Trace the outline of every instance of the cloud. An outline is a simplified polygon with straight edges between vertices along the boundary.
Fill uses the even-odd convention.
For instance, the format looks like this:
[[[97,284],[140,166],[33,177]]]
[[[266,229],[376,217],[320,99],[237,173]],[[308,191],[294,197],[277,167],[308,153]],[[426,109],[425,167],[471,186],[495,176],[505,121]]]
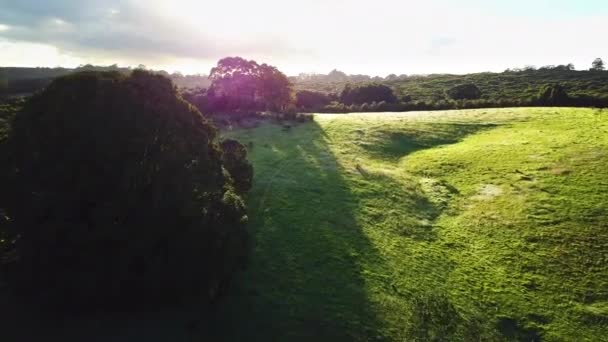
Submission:
[[[108,58],[121,56],[131,59],[160,60],[174,58],[216,59],[223,56],[236,54],[249,55],[259,55],[274,52],[292,52],[287,43],[275,37],[264,37],[249,41],[236,38],[230,39],[220,39],[202,30],[191,23],[159,13],[153,1],[108,0],[76,1],[64,0],[46,1],[24,0],[10,1],[0,0],[0,23],[4,29],[0,31],[0,37],[13,41],[40,43],[54,46],[67,53],[102,56]]]
[[[350,73],[364,73],[368,74],[497,71],[528,64],[540,65],[572,62],[583,69],[595,57],[608,57],[608,47],[597,42],[608,34],[608,6],[604,0],[593,0],[595,10],[590,13],[583,1],[557,0],[551,9],[527,4],[530,0],[513,0],[508,5],[479,0],[463,0],[456,3],[450,0],[307,0],[232,0],[228,1],[176,0],[0,0],[0,44],[11,49],[0,54],[0,64],[24,64],[22,56],[29,55],[27,61],[38,60],[37,65],[45,65],[66,60],[98,64],[111,63],[165,67],[174,70],[188,66],[188,72],[206,71],[221,57],[238,55],[270,63],[292,74],[311,71],[326,72],[336,67]],[[56,53],[55,57],[38,54],[42,50]],[[524,10],[507,10],[511,7]]]

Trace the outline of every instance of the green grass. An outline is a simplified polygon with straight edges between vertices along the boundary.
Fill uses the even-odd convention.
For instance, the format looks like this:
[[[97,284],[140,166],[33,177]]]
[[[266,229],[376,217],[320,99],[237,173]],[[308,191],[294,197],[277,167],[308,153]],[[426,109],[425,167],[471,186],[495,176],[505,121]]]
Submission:
[[[250,215],[255,244],[251,264],[232,293],[217,326],[237,325],[241,328],[231,330],[233,339],[278,340],[496,340],[599,341],[605,338],[608,321],[608,113],[587,109],[521,109],[513,109],[387,114],[318,115],[315,121],[286,130],[272,124],[225,134],[254,145],[249,154],[255,168],[255,182],[250,198]]]
[[[387,114],[316,115],[315,121],[287,128],[266,122],[258,127],[223,133],[250,145],[250,156],[255,168],[255,179],[249,202],[254,245],[249,266],[239,277],[215,317],[203,317],[196,307],[134,315],[120,315],[64,319],[37,315],[37,309],[15,303],[0,311],[0,328],[7,341],[28,339],[81,340],[144,341],[201,341],[206,340],[307,341],[603,341],[608,327],[608,112],[588,109],[523,108]],[[189,328],[191,321],[200,322],[195,330]],[[2,304],[15,300],[2,296]]]

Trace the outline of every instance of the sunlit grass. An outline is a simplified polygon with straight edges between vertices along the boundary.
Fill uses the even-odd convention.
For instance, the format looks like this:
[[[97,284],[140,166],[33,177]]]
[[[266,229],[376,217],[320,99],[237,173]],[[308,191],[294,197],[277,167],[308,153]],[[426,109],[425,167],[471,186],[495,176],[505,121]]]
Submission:
[[[254,129],[229,132],[245,143],[252,142],[251,156],[257,175],[250,199],[252,225],[256,243],[250,268],[240,280],[241,286],[234,290],[226,314],[237,321],[252,320],[233,337],[337,340],[415,340],[535,340],[599,340],[604,337],[608,321],[605,308],[608,300],[608,186],[605,167],[608,163],[608,113],[587,109],[521,109],[513,109],[391,114],[317,115],[315,122],[284,130],[278,125],[266,124]]]
[[[248,144],[255,169],[254,187],[249,197],[250,221],[254,245],[248,269],[239,276],[216,315],[203,317],[195,302],[190,308],[151,313],[69,318],[38,316],[37,309],[0,294],[9,310],[0,311],[4,337],[51,336],[62,340],[79,341],[91,336],[114,341],[218,340],[293,341],[515,341],[602,341],[608,326],[608,112],[589,109],[523,108],[505,109],[379,114],[317,115],[314,122],[285,127],[265,122],[258,127],[222,133]]]

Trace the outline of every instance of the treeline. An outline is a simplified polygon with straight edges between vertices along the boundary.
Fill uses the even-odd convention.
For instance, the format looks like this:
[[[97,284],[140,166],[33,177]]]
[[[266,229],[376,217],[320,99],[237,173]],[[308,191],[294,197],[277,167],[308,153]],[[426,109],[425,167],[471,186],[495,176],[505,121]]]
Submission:
[[[372,84],[354,85],[347,84],[340,94],[326,94],[319,92],[304,90],[296,92],[296,106],[299,111],[334,113],[363,112],[396,112],[422,110],[439,110],[510,107],[547,106],[600,107],[608,107],[608,97],[597,97],[582,95],[573,96],[568,94],[564,87],[558,83],[542,85],[534,96],[522,98],[483,98],[481,90],[475,84],[464,84],[455,86],[445,91],[447,99],[443,99],[432,101],[413,101],[410,96],[397,97],[390,87],[381,84],[371,83]]]
[[[390,107],[390,110],[473,108],[480,106],[488,106],[495,107],[517,105],[536,105],[539,91],[547,85],[560,84],[571,97],[570,105],[604,105],[608,98],[608,72],[604,70],[604,62],[599,58],[593,61],[589,70],[584,71],[574,70],[572,63],[554,66],[544,66],[539,68],[528,66],[524,68],[508,69],[501,73],[486,72],[463,75],[436,74],[428,75],[390,75],[384,78],[355,75],[347,75],[336,70],[326,75],[301,75],[292,79],[297,93],[306,91],[325,94],[331,101],[336,101],[329,110],[339,109],[347,111],[352,108],[342,109],[341,102],[346,106],[352,106],[339,100],[339,95],[348,84],[375,83],[386,85],[392,89],[401,104],[389,106],[377,102],[375,106],[370,102],[364,107]],[[474,84],[479,91],[479,97],[455,98],[450,94],[450,89],[467,84]],[[317,97],[319,96],[307,94],[302,97]],[[322,106],[317,106],[316,110],[324,110]]]
[[[164,70],[150,70],[144,65],[140,65],[136,68],[126,67],[121,67],[116,64],[108,66],[98,66],[87,64],[74,68],[53,68],[39,67],[35,68],[21,67],[0,67],[0,97],[5,96],[13,96],[33,93],[49,85],[53,79],[73,73],[86,71],[103,72],[118,72],[127,75],[136,70],[147,70],[150,72],[164,76],[172,80],[175,85],[179,88],[193,88],[208,87],[211,83],[207,75],[203,74],[188,75],[184,75],[178,72],[170,73]]]
[[[182,96],[213,120],[217,124],[221,126],[249,119],[258,119],[262,117],[282,120],[290,120],[303,121],[310,120],[311,116],[298,113],[294,105],[294,101],[292,84],[286,75],[273,66],[266,64],[260,64],[253,60],[249,60],[239,57],[228,57],[220,60],[215,67],[211,69],[209,77],[211,84],[209,88],[186,89],[182,92]]]
[[[185,75],[163,71],[150,72],[167,77],[181,90],[182,96],[202,111],[217,119],[246,117],[262,112],[282,113],[286,118],[297,119],[296,112],[371,112],[454,109],[517,106],[545,106],[549,105],[606,107],[608,102],[608,74],[601,59],[595,59],[588,71],[577,71],[572,64],[539,67],[528,66],[523,68],[505,70],[501,73],[481,73],[462,75],[389,75],[383,78],[364,75],[349,75],[335,69],[327,75],[315,74],[301,74],[296,77],[288,77],[274,66],[238,57],[223,58],[207,75]],[[27,94],[43,88],[56,76],[77,71],[112,71],[128,75],[134,70],[147,69],[142,65],[135,69],[121,68],[116,65],[104,67],[85,65],[75,69],[55,68],[0,68],[0,94]],[[541,93],[546,87],[559,87],[567,96],[557,102],[543,101]]]

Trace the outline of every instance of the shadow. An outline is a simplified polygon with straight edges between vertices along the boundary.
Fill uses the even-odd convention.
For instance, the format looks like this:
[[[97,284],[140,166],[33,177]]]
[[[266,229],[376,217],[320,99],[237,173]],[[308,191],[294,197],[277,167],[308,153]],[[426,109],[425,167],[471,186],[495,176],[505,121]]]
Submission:
[[[498,126],[497,124],[487,123],[449,123],[428,123],[424,124],[418,123],[415,127],[405,128],[398,132],[392,131],[379,131],[364,143],[360,143],[360,146],[377,158],[393,161],[400,159],[414,152],[425,149],[432,148],[437,146],[457,143],[467,136],[481,131],[491,129]]]
[[[213,314],[205,313],[194,300],[189,306],[159,311],[133,314],[121,313],[82,317],[49,317],[38,313],[37,308],[26,306],[0,294],[0,305],[7,308],[0,317],[3,341],[101,341],[350,341],[389,340],[370,300],[366,279],[385,276],[373,272],[383,267],[384,261],[361,229],[357,216],[366,204],[383,194],[373,189],[365,194],[353,195],[354,181],[394,184],[390,189],[399,189],[403,186],[381,174],[345,178],[352,170],[344,170],[328,145],[329,137],[315,121],[285,129],[281,125],[265,124],[251,130],[240,131],[237,138],[247,146],[254,165],[254,184],[248,200],[250,227],[254,243],[248,268],[237,276],[226,296]],[[392,133],[387,146],[366,145],[367,151],[383,158],[397,159],[417,150],[454,142],[491,125],[432,124],[426,129],[417,126],[416,130]],[[450,303],[442,297],[426,297],[418,301],[414,295],[404,295],[412,302],[413,314],[408,332],[423,339],[441,335],[460,336],[461,322]],[[409,217],[402,213],[379,211],[368,218],[373,221],[388,220],[399,221],[404,230],[398,233],[422,240],[434,240],[431,222],[441,213],[442,207],[416,189],[394,190],[401,206],[410,206],[417,216]],[[444,320],[449,323],[444,330],[429,330],[429,320],[439,327]],[[441,191],[444,184],[430,184]]]
[[[507,340],[511,341],[515,341],[538,342],[542,341],[542,335],[540,330],[522,325],[519,321],[513,318],[509,317],[500,317],[496,323],[496,328]]]
[[[366,171],[361,176],[361,182],[377,183],[390,190],[390,193],[372,193],[361,196],[360,200],[365,205],[369,201],[371,207],[382,208],[381,204],[373,203],[377,197],[389,196],[397,202],[399,206],[399,210],[380,210],[373,213],[368,213],[374,221],[379,223],[388,222],[389,230],[400,236],[407,237],[417,241],[424,241],[431,242],[436,240],[437,236],[437,232],[434,226],[435,222],[447,206],[447,204],[439,202],[433,198],[428,197],[432,194],[427,193],[428,189],[423,189],[417,179],[413,179],[405,184],[397,181],[390,175],[385,174],[381,172]],[[446,182],[437,181],[438,185],[434,185],[432,191],[436,191],[437,188],[447,189]],[[453,197],[455,192],[448,195]]]
[[[286,131],[279,125],[267,124],[238,137],[251,148],[250,155],[255,167],[254,185],[249,197],[250,225],[254,242],[251,258],[247,269],[239,275],[214,314],[205,313],[194,300],[189,306],[150,312],[102,314],[82,316],[53,316],[0,291],[0,304],[5,308],[0,316],[3,341],[47,340],[58,341],[270,341],[353,341],[382,340],[378,321],[369,303],[362,274],[366,266],[381,260],[357,223],[355,215],[358,203],[351,194],[349,185],[343,177],[344,173],[327,144],[327,136],[315,122],[297,125]]]
[[[210,323],[214,331],[210,339],[262,341],[364,341],[382,338],[376,317],[369,304],[362,274],[366,265],[377,262],[380,258],[358,225],[355,215],[358,204],[343,176],[345,172],[337,162],[327,143],[327,137],[316,122],[297,125],[288,131],[281,130],[281,126],[268,125],[258,129],[255,135],[242,134],[238,136],[246,145],[251,138],[253,148],[250,155],[255,167],[254,185],[250,197],[250,218],[255,244],[249,269],[237,281],[219,315]]]

